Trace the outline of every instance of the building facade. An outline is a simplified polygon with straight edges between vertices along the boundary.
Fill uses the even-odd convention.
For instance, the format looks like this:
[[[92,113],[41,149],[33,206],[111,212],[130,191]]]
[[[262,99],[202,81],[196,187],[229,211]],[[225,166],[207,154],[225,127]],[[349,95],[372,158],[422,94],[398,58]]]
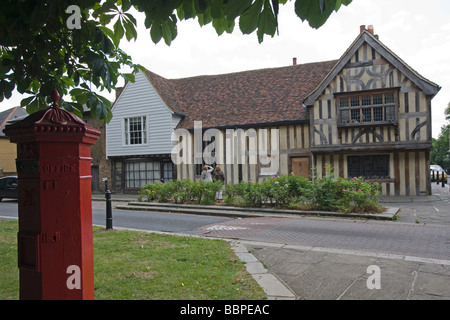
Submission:
[[[362,29],[360,35],[340,60],[336,66],[315,91],[304,100],[309,109],[311,122],[311,150],[319,175],[323,175],[325,165],[333,165],[336,176],[347,177],[361,176],[370,181],[380,182],[384,195],[431,195],[431,185],[429,172],[430,160],[430,152],[432,148],[431,100],[440,90],[439,86],[424,78],[410,67],[380,42],[372,30]]]
[[[323,177],[327,167],[332,167],[335,177],[363,177],[368,181],[381,183],[383,195],[426,195],[431,193],[431,182],[429,176],[430,152],[432,147],[431,128],[431,100],[440,90],[439,86],[424,78],[386,47],[373,32],[373,28],[362,27],[357,38],[339,60],[297,65],[227,74],[168,80],[149,71],[137,74],[135,83],[128,83],[113,106],[113,119],[106,129],[106,155],[112,162],[114,187],[116,191],[135,190],[145,183],[173,179],[199,179],[203,164],[221,164],[227,183],[235,184],[241,181],[262,181],[269,176],[293,173],[307,177]]]
[[[17,152],[17,148],[16,144],[10,142],[9,138],[2,132],[4,128],[8,122],[22,118],[28,115],[24,108],[16,107],[0,112],[0,177],[4,175],[17,175],[16,164]]]

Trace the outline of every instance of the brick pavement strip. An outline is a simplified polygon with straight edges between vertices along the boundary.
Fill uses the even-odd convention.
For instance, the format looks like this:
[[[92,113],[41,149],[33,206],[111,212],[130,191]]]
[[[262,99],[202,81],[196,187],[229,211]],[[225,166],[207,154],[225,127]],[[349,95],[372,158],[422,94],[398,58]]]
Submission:
[[[390,254],[440,260],[450,260],[450,226],[413,224],[386,222],[337,220],[333,219],[291,218],[248,218],[228,221],[217,225],[203,227],[196,230],[206,236],[211,237],[238,239],[328,248],[348,250],[380,254]]]

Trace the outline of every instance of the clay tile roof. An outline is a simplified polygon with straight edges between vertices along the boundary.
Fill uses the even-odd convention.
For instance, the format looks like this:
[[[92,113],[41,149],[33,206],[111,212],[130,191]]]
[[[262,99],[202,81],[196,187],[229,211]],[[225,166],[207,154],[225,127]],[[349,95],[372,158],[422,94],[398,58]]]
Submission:
[[[308,120],[308,115],[301,101],[316,88],[336,64],[337,60],[332,61],[304,64],[278,68],[272,68],[218,75],[199,76],[188,78],[168,80],[147,70],[147,76],[166,104],[172,111],[186,115],[180,123],[179,128],[193,129],[195,121],[202,121],[202,128],[218,128],[296,122]]]

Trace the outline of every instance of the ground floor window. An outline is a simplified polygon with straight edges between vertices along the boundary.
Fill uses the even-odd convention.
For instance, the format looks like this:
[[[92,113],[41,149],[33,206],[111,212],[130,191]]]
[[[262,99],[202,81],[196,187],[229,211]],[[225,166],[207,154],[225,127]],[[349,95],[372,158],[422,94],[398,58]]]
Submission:
[[[116,189],[134,189],[139,188],[143,185],[149,183],[153,183],[157,181],[166,182],[172,180],[174,171],[173,163],[168,161],[131,161],[119,161],[115,163],[114,185]]]
[[[167,182],[173,179],[173,163],[171,162],[164,162],[163,164],[162,162],[163,180],[165,182]]]
[[[125,165],[125,188],[138,188],[147,183],[155,182],[156,181],[160,181],[161,176],[160,173],[160,162],[126,162]]]
[[[367,179],[384,178],[389,178],[389,155],[371,155],[369,156],[348,156],[347,160],[348,166],[348,177],[362,177]]]

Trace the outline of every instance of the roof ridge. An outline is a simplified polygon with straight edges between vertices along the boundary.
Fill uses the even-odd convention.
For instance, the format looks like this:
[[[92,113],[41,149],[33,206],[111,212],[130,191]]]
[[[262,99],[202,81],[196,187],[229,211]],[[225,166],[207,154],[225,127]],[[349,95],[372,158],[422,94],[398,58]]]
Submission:
[[[19,107],[19,106],[15,107],[14,107],[10,109],[4,111],[12,110],[11,111],[9,114],[1,124],[0,126],[0,130],[2,130],[3,127],[4,129],[5,124],[8,122],[15,112]]]
[[[205,74],[185,77],[173,78],[168,79],[157,74],[153,72],[152,73],[166,80],[171,81],[185,80],[197,78],[227,76],[237,74],[242,74],[261,71],[270,71],[291,68],[298,68],[303,66],[307,66],[315,64],[322,64],[336,62],[340,59],[333,59],[331,60],[320,61],[314,62],[309,62],[300,64],[284,66],[276,67],[269,67],[263,68],[238,71],[222,73],[212,74]]]

